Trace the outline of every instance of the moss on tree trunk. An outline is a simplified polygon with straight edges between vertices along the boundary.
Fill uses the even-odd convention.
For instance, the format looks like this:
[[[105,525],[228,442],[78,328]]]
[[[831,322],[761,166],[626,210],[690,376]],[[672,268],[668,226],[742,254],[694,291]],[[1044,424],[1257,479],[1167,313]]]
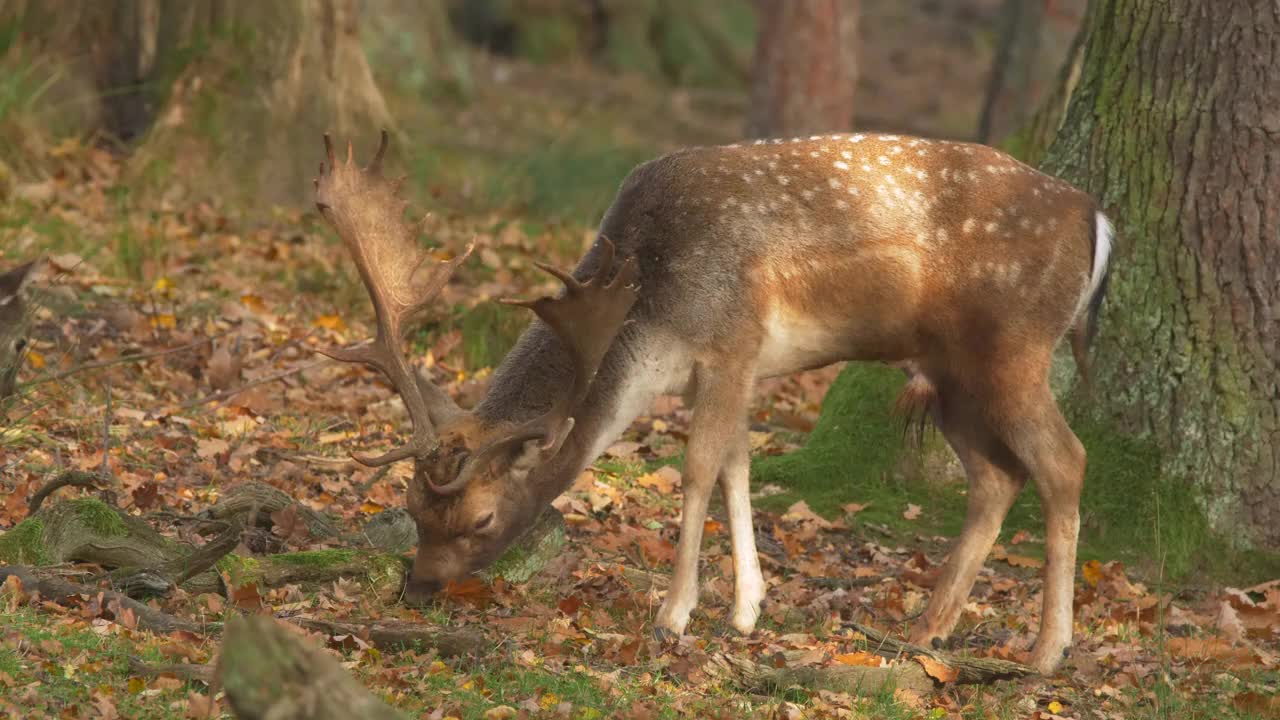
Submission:
[[[1102,0],[1091,11],[1081,72],[1061,128],[1047,154],[1044,167],[1098,196],[1119,229],[1112,281],[1098,349],[1096,407],[1102,418],[1136,435],[1153,439],[1163,451],[1162,473],[1166,481],[1195,494],[1211,525],[1234,539],[1270,549],[1280,549],[1280,311],[1280,99],[1279,10],[1274,3],[1217,2],[1209,0]]]

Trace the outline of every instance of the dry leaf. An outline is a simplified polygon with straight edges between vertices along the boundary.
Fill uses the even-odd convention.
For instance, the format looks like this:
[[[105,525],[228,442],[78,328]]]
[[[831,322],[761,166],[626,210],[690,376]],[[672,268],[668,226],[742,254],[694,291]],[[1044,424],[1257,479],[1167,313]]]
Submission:
[[[856,652],[836,655],[833,659],[836,663],[847,665],[873,667],[881,667],[883,664],[883,659],[879,656],[872,653],[861,651]]]
[[[907,520],[912,521],[917,519],[922,512],[921,507],[915,504],[908,504],[907,509],[903,512],[902,517]]]
[[[946,664],[924,655],[918,655],[913,658],[921,664],[928,675],[939,682],[944,683],[954,682],[958,677],[958,671]]]

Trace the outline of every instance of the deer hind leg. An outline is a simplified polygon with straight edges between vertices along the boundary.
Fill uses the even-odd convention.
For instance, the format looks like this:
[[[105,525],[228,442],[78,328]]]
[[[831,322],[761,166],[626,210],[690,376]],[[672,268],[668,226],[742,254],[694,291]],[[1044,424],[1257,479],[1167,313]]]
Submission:
[[[1007,512],[1025,484],[1026,472],[983,417],[974,398],[958,391],[944,389],[933,411],[934,420],[964,467],[968,480],[967,513],[963,529],[948,557],[925,612],[912,629],[911,641],[924,645],[939,645],[951,632],[958,620],[977,576],[998,535]]]
[[[1055,669],[1070,646],[1073,628],[1073,605],[1075,566],[1079,527],[1079,502],[1084,480],[1086,461],[1085,450],[1062,416],[1047,382],[1043,381],[1022,393],[1012,392],[1005,395],[1004,416],[998,423],[1006,444],[1028,469],[1035,481],[1044,511],[1046,527],[1046,564],[1040,632],[1031,655],[1032,665],[1046,674]]]
[[[755,543],[749,488],[750,441],[745,423],[739,420],[739,428],[725,458],[719,474],[719,482],[725,503],[731,540],[735,582],[734,606],[731,620],[735,629],[744,634],[750,634],[754,629],[765,592],[765,587]]]
[[[753,374],[751,369],[724,363],[714,365],[699,363],[695,369],[695,394],[683,476],[683,500],[681,529],[676,554],[674,574],[665,600],[656,617],[654,633],[659,637],[682,634],[697,602],[698,588],[698,566],[703,531],[710,495],[725,462],[740,440],[744,418],[748,410]],[[735,552],[738,545],[735,534]]]

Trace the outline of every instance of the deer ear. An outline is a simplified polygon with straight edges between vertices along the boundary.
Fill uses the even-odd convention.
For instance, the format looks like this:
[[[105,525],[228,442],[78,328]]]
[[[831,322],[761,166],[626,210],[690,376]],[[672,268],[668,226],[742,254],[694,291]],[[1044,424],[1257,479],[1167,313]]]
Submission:
[[[36,265],[36,261],[32,261],[0,275],[0,307],[10,304],[22,293],[32,276],[32,271]]]
[[[552,437],[530,439],[523,442],[521,448],[512,463],[512,469],[522,471],[529,471],[557,454],[575,424],[575,420],[571,417],[561,424]]]

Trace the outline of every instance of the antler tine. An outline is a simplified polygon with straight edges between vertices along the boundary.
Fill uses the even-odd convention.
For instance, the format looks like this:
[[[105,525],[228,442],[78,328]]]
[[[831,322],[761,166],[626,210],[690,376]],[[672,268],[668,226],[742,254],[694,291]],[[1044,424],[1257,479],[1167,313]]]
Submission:
[[[323,137],[328,167],[332,169],[332,168],[336,167],[335,152],[333,148],[331,136],[327,133],[324,133]],[[320,173],[322,176],[325,172],[325,166],[322,162]],[[317,177],[317,184],[319,180]]]
[[[456,492],[467,485],[473,475],[493,458],[514,445],[537,439],[542,439],[541,449],[545,452],[556,452],[574,426],[573,415],[584,401],[602,361],[638,296],[633,285],[638,271],[637,259],[630,257],[618,267],[611,282],[607,280],[613,269],[615,247],[607,237],[601,236],[599,267],[585,283],[561,270],[539,263],[538,266],[561,280],[566,288],[560,297],[546,297],[534,300],[501,300],[505,304],[530,308],[548,324],[565,345],[574,368],[574,377],[570,391],[558,399],[546,413],[513,429],[472,455],[456,479],[444,485],[431,485],[433,491],[443,494]]]
[[[372,343],[350,348],[332,348],[319,351],[341,361],[362,363],[382,371],[403,400],[413,425],[413,436],[405,446],[376,457],[354,456],[360,463],[376,467],[412,457],[425,457],[437,445],[427,400],[418,384],[418,377],[403,352],[402,343],[404,324],[433,301],[456,269],[473,252],[474,244],[449,261],[431,262],[428,252],[417,243],[412,229],[403,219],[403,205],[379,170],[389,139],[384,131],[378,152],[366,170],[354,166],[350,142],[346,164],[337,164],[331,139],[325,134],[325,146],[328,163],[316,181],[316,205],[350,251],[374,307],[378,330]]]
[[[380,134],[380,143],[375,155],[365,171],[371,174],[380,174],[382,169],[382,162],[389,143],[389,136],[387,131],[383,129]]]

